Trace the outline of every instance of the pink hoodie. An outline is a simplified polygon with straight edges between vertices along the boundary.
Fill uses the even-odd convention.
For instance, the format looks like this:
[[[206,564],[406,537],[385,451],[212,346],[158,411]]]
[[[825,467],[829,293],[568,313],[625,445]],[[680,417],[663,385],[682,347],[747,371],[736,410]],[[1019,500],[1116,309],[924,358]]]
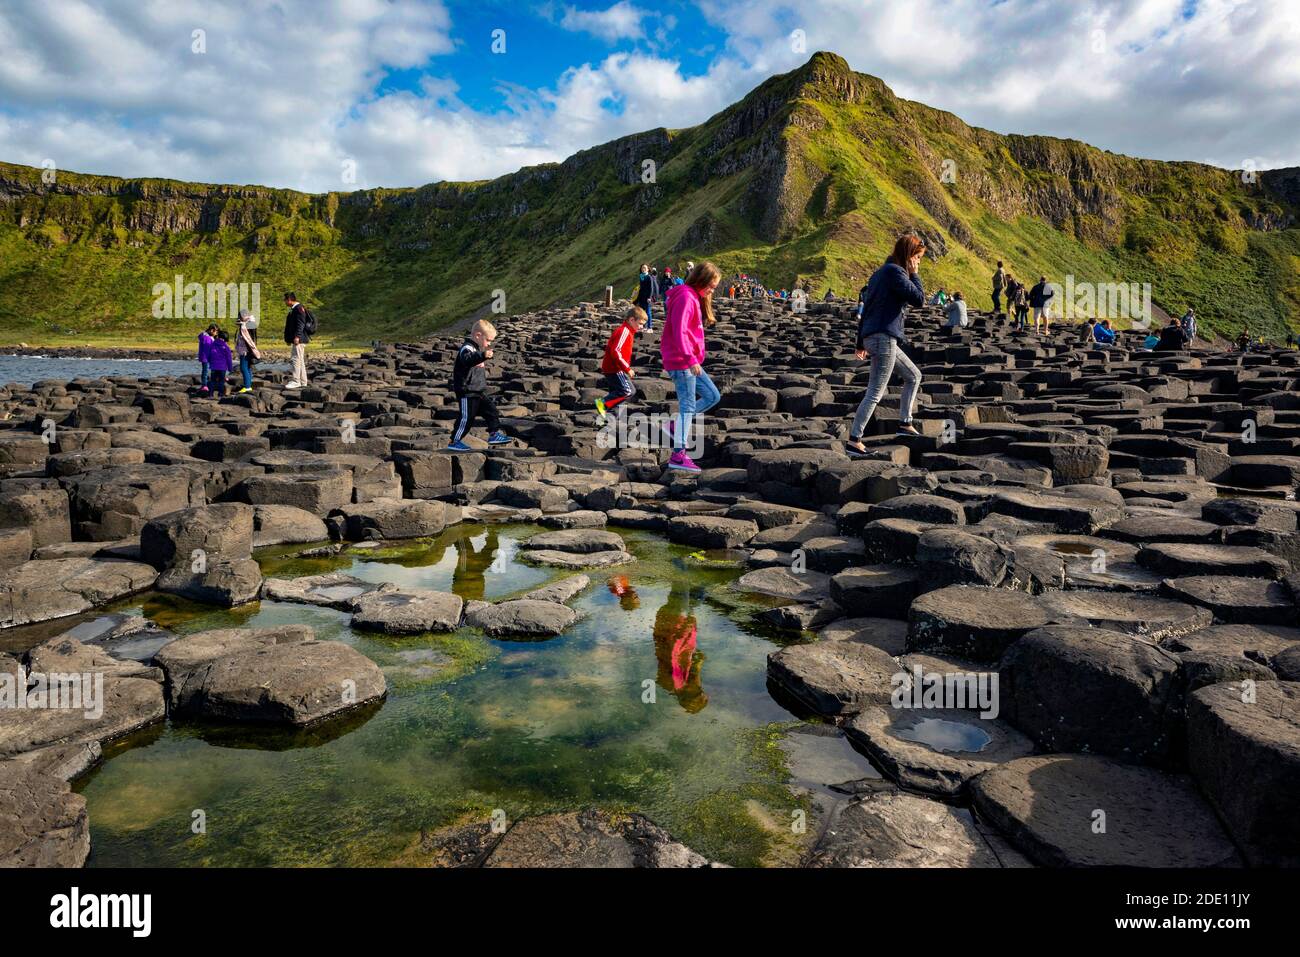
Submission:
[[[684,284],[670,288],[666,300],[666,313],[661,338],[661,354],[665,371],[671,372],[688,369],[692,366],[703,363],[706,353],[700,296],[693,287]]]

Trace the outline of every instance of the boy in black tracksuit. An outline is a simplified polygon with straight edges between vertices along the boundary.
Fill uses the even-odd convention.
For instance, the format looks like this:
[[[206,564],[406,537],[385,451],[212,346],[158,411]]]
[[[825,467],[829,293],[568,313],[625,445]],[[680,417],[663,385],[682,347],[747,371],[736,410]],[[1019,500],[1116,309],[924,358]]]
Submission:
[[[486,374],[482,364],[493,356],[492,344],[497,334],[493,325],[485,320],[479,320],[474,324],[469,335],[456,354],[453,372],[453,389],[458,403],[459,411],[448,448],[451,451],[473,451],[463,441],[477,417],[481,416],[489,432],[488,442],[493,446],[508,443],[511,439],[501,431],[498,414],[492,399],[487,393]]]

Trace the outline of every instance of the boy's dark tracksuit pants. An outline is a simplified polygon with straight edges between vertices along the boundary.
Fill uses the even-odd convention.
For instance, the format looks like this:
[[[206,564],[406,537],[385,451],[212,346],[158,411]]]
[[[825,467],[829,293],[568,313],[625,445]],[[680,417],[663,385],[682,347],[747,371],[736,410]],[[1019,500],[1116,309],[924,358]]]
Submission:
[[[461,442],[472,427],[476,418],[481,417],[490,434],[500,431],[500,420],[492,398],[485,393],[468,393],[458,397],[459,414],[452,433],[452,443]]]
[[[603,402],[606,408],[610,409],[632,397],[636,392],[635,386],[627,373],[620,372],[606,374],[605,381],[609,394],[604,398]]]

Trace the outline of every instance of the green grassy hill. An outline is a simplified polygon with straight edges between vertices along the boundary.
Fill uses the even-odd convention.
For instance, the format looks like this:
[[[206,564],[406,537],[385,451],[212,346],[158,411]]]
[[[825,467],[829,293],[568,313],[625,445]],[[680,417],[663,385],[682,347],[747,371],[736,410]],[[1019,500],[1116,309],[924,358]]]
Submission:
[[[1271,171],[1248,183],[1241,174],[1198,164],[1135,160],[1070,140],[1001,135],[968,126],[953,115],[895,97],[880,80],[852,72],[838,56],[819,52],[801,69],[768,80],[739,102],[694,129],[649,131],[486,182],[308,195],[291,191],[59,173],[51,185],[33,168],[0,164],[0,344],[190,344],[200,321],[153,318],[153,287],[181,275],[187,283],[260,283],[263,314],[278,321],[282,291],[293,287],[317,312],[326,344],[342,346],[413,337],[488,311],[498,289],[509,313],[596,296],[611,282],[620,296],[632,291],[637,265],[711,258],[728,273],[749,271],[780,287],[806,280],[818,297],[828,288],[852,296],[903,230],[919,230],[932,250],[923,272],[928,288],[962,289],[978,308],[990,305],[989,276],[999,258],[1020,278],[1073,276],[1076,283],[1151,283],[1155,305],[1175,314],[1191,303],[1209,328],[1234,336],[1243,322],[1273,338],[1300,327],[1300,169]],[[654,182],[643,182],[644,161],[655,162]]]

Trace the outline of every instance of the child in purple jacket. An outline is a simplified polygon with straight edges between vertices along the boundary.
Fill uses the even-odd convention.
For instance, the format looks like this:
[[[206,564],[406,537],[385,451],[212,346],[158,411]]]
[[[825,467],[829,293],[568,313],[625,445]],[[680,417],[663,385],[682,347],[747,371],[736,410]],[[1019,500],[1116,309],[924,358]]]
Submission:
[[[201,365],[200,382],[200,393],[209,393],[209,382],[211,367],[211,352],[215,334],[218,330],[217,324],[210,324],[205,331],[201,332],[198,338],[198,359]]]
[[[224,397],[226,393],[226,374],[233,370],[233,359],[228,340],[228,334],[223,330],[219,330],[209,350],[211,393],[218,398]]]

